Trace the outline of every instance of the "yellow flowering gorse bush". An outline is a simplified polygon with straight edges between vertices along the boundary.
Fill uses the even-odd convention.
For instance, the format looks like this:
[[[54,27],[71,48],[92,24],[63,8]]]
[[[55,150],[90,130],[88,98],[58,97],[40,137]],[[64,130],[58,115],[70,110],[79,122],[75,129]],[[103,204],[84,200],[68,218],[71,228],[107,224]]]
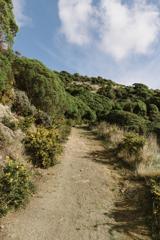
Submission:
[[[2,216],[7,213],[9,209],[15,208],[15,209],[24,204],[33,190],[33,185],[31,180],[31,176],[27,168],[27,167],[15,160],[13,160],[8,157],[7,157],[5,166],[1,167],[0,172],[0,216]]]
[[[37,128],[36,132],[28,132],[27,136],[25,140],[25,144],[27,152],[31,155],[32,159],[32,162],[35,166],[43,168],[47,168],[56,164],[56,157],[58,153],[60,153],[61,148],[60,145],[60,137],[59,132],[58,130],[53,128],[49,129],[42,127],[38,127],[40,128]]]

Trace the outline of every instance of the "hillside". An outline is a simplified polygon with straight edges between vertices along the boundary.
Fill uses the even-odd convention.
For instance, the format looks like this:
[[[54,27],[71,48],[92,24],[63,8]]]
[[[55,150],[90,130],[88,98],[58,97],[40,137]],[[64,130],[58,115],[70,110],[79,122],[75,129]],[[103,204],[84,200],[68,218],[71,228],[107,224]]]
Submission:
[[[147,233],[150,231],[148,227],[153,221],[152,232],[153,239],[159,239],[160,235],[160,189],[159,185],[160,167],[160,90],[153,90],[143,84],[136,83],[131,86],[125,86],[101,77],[92,77],[82,76],[77,73],[71,74],[65,71],[60,72],[50,69],[38,60],[32,59],[28,59],[12,49],[14,38],[18,30],[13,14],[13,8],[11,0],[6,1],[0,0],[0,14],[0,93],[0,174],[0,217],[4,217],[8,212],[16,210],[20,207],[25,205],[32,195],[34,196],[38,182],[47,173],[47,169],[57,164],[62,153],[64,145],[70,135],[72,127],[77,126],[87,126],[90,131],[85,134],[96,136],[99,140],[96,147],[96,142],[89,140],[84,137],[84,143],[80,141],[81,133],[75,139],[80,145],[82,152],[74,152],[72,158],[82,161],[85,153],[90,155],[87,159],[88,162],[86,167],[93,167],[88,158],[95,159],[86,148],[86,144],[93,144],[96,150],[101,141],[103,145],[105,160],[109,158],[110,162],[104,165],[104,171],[101,177],[105,176],[105,171],[112,171],[116,167],[112,161],[113,158],[120,166],[121,171],[117,170],[117,174],[129,173],[129,177],[135,178],[134,184],[129,178],[127,181],[131,187],[135,184],[134,194],[139,196],[140,187],[143,193],[147,191],[149,195],[147,203],[149,210],[149,215],[144,216],[143,208],[142,204],[140,211],[143,217],[142,225]],[[122,191],[121,187],[118,183],[118,178],[114,183],[114,176],[112,176],[113,186],[113,190],[116,186],[118,191]],[[104,196],[102,200],[108,204],[111,200]],[[94,186],[93,175],[91,175],[91,183],[90,188]],[[70,174],[78,174],[79,168]],[[63,182],[65,177],[62,172],[61,177]],[[98,183],[97,189],[103,181],[102,179]],[[113,201],[116,205],[116,194]],[[73,145],[73,147],[78,149],[78,145]],[[142,203],[145,198],[142,193]],[[89,202],[92,196],[88,196]],[[147,218],[148,224],[144,223]],[[107,169],[110,163],[111,168]],[[85,177],[79,181],[84,181]],[[126,214],[131,210],[128,209]],[[112,198],[111,194],[108,198]]]

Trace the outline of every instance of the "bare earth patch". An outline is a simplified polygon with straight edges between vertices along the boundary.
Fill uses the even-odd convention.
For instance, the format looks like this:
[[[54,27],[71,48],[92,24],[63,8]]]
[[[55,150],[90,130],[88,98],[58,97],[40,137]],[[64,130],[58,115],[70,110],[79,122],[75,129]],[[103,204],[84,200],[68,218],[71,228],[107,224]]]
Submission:
[[[26,208],[14,213],[12,213],[2,220],[1,225],[3,226],[0,231],[0,239],[3,240],[132,240],[147,240],[151,239],[149,229],[146,223],[146,218],[149,214],[148,203],[148,194],[144,186],[143,182],[136,181],[129,170],[119,164],[108,159],[103,146],[91,133],[84,129],[73,128],[68,141],[66,144],[63,156],[61,158],[61,163],[52,169],[48,170],[47,174],[36,195],[30,202]]]

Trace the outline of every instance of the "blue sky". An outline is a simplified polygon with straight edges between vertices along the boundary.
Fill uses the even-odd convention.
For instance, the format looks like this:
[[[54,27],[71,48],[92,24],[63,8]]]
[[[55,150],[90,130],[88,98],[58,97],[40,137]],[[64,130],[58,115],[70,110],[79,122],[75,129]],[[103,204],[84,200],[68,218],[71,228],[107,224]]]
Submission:
[[[65,70],[73,73],[78,72],[83,75],[96,76],[101,76],[128,85],[137,82],[142,82],[154,88],[160,88],[160,69],[159,65],[160,59],[160,4],[159,0],[78,0],[13,0],[15,16],[20,30],[15,40],[14,49],[20,52],[25,56],[38,59],[54,70]]]

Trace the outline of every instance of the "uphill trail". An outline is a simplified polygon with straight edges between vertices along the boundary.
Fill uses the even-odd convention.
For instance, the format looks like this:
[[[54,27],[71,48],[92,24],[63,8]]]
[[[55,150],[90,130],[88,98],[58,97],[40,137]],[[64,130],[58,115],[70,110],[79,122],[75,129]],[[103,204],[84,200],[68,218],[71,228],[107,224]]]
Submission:
[[[147,189],[146,191],[142,180],[136,180],[130,170],[115,161],[111,161],[107,156],[103,145],[93,134],[86,129],[78,128],[72,128],[71,134],[65,146],[64,152],[61,157],[61,162],[53,168],[48,170],[41,184],[39,184],[38,190],[25,209],[21,209],[15,213],[11,213],[0,222],[4,226],[0,231],[0,239],[3,240],[151,240],[149,227],[147,225],[146,219],[149,214],[148,203],[149,199]]]

